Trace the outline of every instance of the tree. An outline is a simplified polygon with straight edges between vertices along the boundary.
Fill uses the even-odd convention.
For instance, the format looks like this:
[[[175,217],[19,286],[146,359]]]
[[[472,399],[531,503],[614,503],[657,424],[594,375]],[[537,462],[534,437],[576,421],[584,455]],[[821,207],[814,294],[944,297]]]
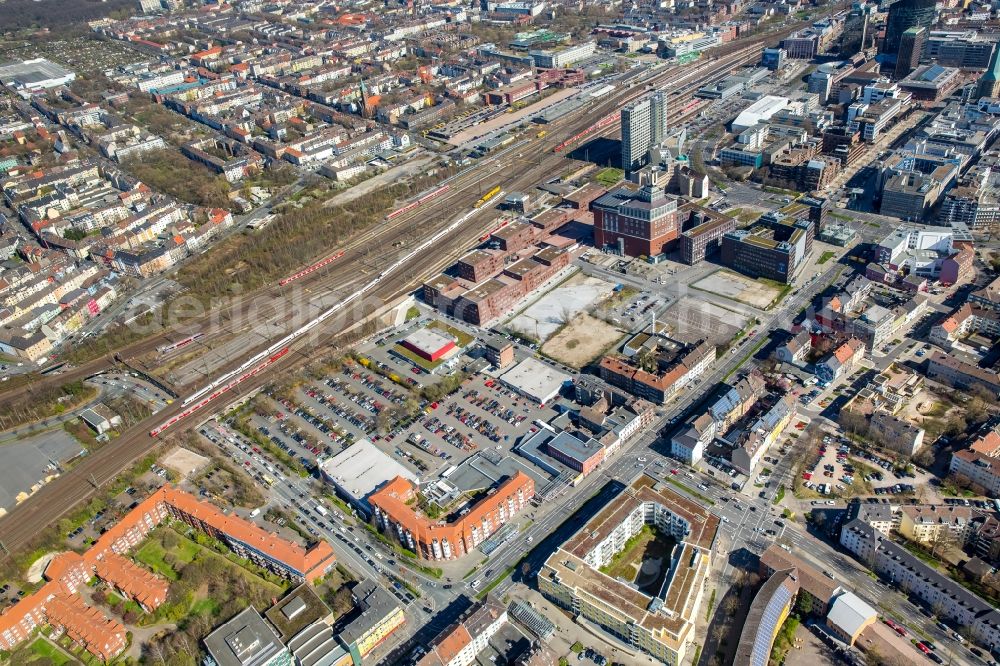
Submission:
[[[809,616],[814,610],[813,598],[808,592],[801,591],[798,596],[796,602],[796,610],[803,616]]]

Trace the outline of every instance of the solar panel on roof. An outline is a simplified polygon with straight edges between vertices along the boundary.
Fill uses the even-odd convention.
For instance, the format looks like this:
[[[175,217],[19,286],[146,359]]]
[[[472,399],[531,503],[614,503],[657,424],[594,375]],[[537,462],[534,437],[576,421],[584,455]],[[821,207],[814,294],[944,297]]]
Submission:
[[[945,70],[945,68],[936,64],[929,67],[923,74],[922,78],[927,81],[932,81],[942,74]]]

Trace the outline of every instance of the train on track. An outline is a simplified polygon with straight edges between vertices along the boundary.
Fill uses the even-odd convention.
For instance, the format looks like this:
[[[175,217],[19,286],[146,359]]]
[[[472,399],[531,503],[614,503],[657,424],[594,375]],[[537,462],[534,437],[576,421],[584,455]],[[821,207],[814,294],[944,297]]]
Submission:
[[[157,352],[161,355],[186,346],[204,336],[203,333],[199,332],[172,343],[158,347]]]
[[[404,206],[391,212],[386,216],[386,220],[391,220],[405,213],[413,210],[442,194],[450,189],[450,185],[443,185],[435,190]]]
[[[245,372],[238,377],[219,387],[213,392],[175,416],[149,431],[150,437],[157,437],[166,430],[180,421],[205,407],[215,399],[236,387],[241,383],[253,377],[286,355],[290,351],[287,346],[272,355],[265,361]]]
[[[485,194],[475,203],[473,207],[477,209],[480,208],[500,194],[501,190],[501,186],[496,186],[490,190]]]
[[[306,268],[290,276],[279,281],[279,286],[284,286],[293,281],[297,280],[318,270],[328,265],[346,253],[342,250],[333,255],[317,262]]]

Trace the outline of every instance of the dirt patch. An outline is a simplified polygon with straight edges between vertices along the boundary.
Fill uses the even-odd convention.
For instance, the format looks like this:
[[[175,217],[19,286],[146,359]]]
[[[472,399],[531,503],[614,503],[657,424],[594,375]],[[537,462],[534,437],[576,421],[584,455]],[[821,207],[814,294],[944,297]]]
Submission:
[[[582,368],[593,360],[624,335],[624,331],[610,324],[585,313],[580,313],[560,331],[549,339],[542,348],[543,353],[571,367]]]
[[[778,297],[782,293],[779,289],[750,278],[728,270],[720,269],[693,284],[694,288],[738,301],[759,309],[767,309]]]
[[[45,569],[53,558],[60,553],[54,552],[43,555],[36,560],[35,560],[29,568],[26,577],[27,581],[31,583],[37,583],[41,581]]]
[[[190,477],[210,462],[209,458],[198,454],[188,449],[181,447],[177,447],[171,451],[163,458],[162,462],[163,466],[167,467],[177,472],[181,476],[185,478]]]

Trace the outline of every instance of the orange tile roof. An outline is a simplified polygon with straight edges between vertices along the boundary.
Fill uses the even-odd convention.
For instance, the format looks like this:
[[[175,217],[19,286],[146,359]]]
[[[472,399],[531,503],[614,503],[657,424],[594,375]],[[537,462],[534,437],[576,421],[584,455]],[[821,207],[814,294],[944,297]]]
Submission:
[[[441,664],[451,664],[463,649],[473,641],[473,638],[464,624],[459,624],[441,640],[427,656],[435,655]],[[419,664],[419,666],[429,666],[436,661],[425,658]]]
[[[326,568],[335,561],[335,555],[329,543],[322,540],[308,549],[286,540],[236,516],[226,515],[213,505],[196,499],[193,495],[164,485],[155,495],[162,494],[162,500],[179,511],[210,525],[215,529],[277,561],[282,562],[300,573],[310,581],[322,576]]]
[[[64,627],[68,636],[75,641],[84,645],[90,651],[106,661],[110,661],[125,649],[127,640],[125,627],[116,621],[109,619],[97,609],[86,604],[77,595],[58,594],[46,604],[46,613],[50,622]]]
[[[153,610],[165,602],[170,583],[164,579],[142,568],[131,561],[115,553],[107,553],[96,565],[96,573],[103,580],[113,585],[130,598],[134,600],[146,609]]]
[[[862,345],[862,341],[856,338],[852,338],[843,344],[834,352],[834,356],[842,363],[848,362],[858,352]]]
[[[416,511],[407,503],[416,497],[417,487],[404,477],[398,476],[369,497],[369,503],[377,508],[391,520],[409,531],[417,542],[424,544],[447,541],[453,550],[461,543],[467,543],[467,549],[472,547],[472,528],[480,526],[485,519],[490,518],[510,497],[516,497],[519,490],[523,493],[525,502],[534,495],[534,480],[519,470],[492,493],[473,506],[470,510],[452,523],[434,521]],[[499,527],[501,521],[491,520],[494,530]]]
[[[996,457],[1000,456],[1000,433],[994,430],[992,430],[984,436],[975,441],[969,448],[972,451],[990,457]]]

